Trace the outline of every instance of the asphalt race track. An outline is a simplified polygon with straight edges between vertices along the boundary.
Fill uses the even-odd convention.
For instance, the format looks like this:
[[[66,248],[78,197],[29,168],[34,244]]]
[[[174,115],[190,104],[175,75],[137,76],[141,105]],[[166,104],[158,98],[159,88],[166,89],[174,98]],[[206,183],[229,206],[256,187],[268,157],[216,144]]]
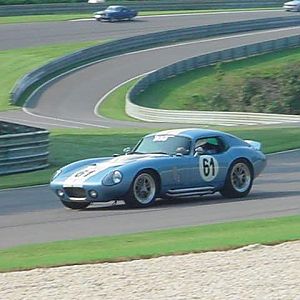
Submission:
[[[20,111],[11,111],[0,113],[0,117],[4,120],[11,121],[20,121],[26,124],[33,125],[37,125],[48,128],[55,127],[71,127],[75,128],[88,127],[122,127],[126,126],[137,127],[153,127],[157,128],[158,124],[129,122],[121,122],[100,117],[94,114],[94,109],[99,100],[103,98],[107,93],[120,84],[135,77],[185,58],[191,57],[210,52],[234,47],[277,38],[300,34],[300,27],[279,29],[263,31],[242,33],[229,36],[218,37],[195,41],[164,47],[155,48],[113,57],[71,73],[51,82],[38,92],[27,105],[27,113]],[[168,124],[166,126],[170,127],[172,125]]]
[[[254,12],[236,12],[201,14],[177,16],[157,17],[139,17],[130,22],[117,22],[113,23],[105,22],[97,22],[93,20],[86,21],[66,22],[44,22],[30,23],[4,24],[0,26],[0,50],[29,47],[41,45],[71,42],[111,39],[116,39],[167,30],[203,25],[244,20],[253,20],[261,18],[288,16],[294,16],[294,13],[279,11],[256,11]]]
[[[116,206],[111,203],[92,205],[84,211],[74,211],[64,209],[57,197],[51,192],[47,186],[14,190],[0,191],[0,248],[24,244],[45,242],[58,240],[75,239],[93,236],[108,235],[137,232],[192,225],[215,223],[237,220],[300,214],[300,203],[299,199],[300,191],[300,150],[268,156],[268,166],[263,174],[256,180],[251,193],[247,198],[236,200],[223,199],[219,194],[212,195],[194,199],[185,199],[173,201],[158,201],[155,206],[145,209],[127,209],[121,201]]]
[[[46,128],[61,127],[79,128],[86,127],[92,127],[101,128],[127,126],[136,127],[138,123],[113,121],[94,115],[94,109],[99,100],[118,85],[134,77],[186,58],[214,51],[292,35],[300,34],[300,27],[276,29],[265,31],[240,33],[232,36],[214,37],[173,46],[156,48],[149,50],[132,53],[111,58],[74,72],[48,84],[35,95],[28,104],[27,113],[19,111],[0,112],[0,118],[7,121],[18,122],[35,126],[41,126]],[[69,37],[76,38],[85,35],[89,41],[94,38],[91,27],[103,25],[103,38],[108,36],[112,26],[118,26],[116,33],[120,38],[125,34],[119,29],[123,26],[123,31],[131,32],[132,22],[101,23],[94,21],[83,21],[81,22],[72,22],[44,23],[1,25],[0,28],[1,45],[9,45],[11,40],[17,41],[26,45],[35,45],[34,37],[41,36],[39,43],[43,44],[43,38],[48,39],[53,42],[54,38],[61,42]],[[260,18],[295,15],[281,11],[273,11],[269,12],[255,12],[210,14],[204,15],[140,18],[137,25],[143,30],[157,31],[198,25],[215,23]],[[139,127],[153,127],[157,128],[157,124],[139,123]],[[3,26],[8,26],[7,31],[11,34],[7,37],[5,32],[1,32]],[[170,124],[160,124],[161,127],[170,127]],[[139,21],[148,25],[140,25]],[[91,32],[89,37],[88,28]],[[47,30],[42,26],[46,26]]]
[[[0,191],[0,247],[3,248],[22,244],[80,238],[89,236],[108,235],[182,226],[212,223],[234,220],[300,214],[300,186],[300,150],[270,156],[267,169],[256,182],[252,191],[248,198],[241,200],[225,200],[218,195],[208,196],[198,199],[171,202],[159,201],[154,207],[136,210],[126,209],[122,203],[117,205],[107,204],[94,205],[84,211],[73,211],[64,209],[57,199],[46,186],[22,189],[6,190]],[[124,123],[97,117],[94,113],[94,107],[101,98],[114,87],[128,79],[181,59],[217,50],[296,34],[300,34],[300,28],[287,28],[262,32],[239,34],[233,36],[217,37],[176,46],[168,47],[115,57],[79,70],[54,81],[36,95],[29,104],[28,111],[34,114],[40,114],[46,118],[29,115],[21,111],[0,113],[0,118],[4,120],[12,120],[45,127],[109,127],[132,126],[154,126],[141,123]],[[185,27],[212,23],[253,18],[289,15],[284,12],[275,11],[266,13],[221,14],[215,15],[183,17],[169,18],[142,18],[137,21],[108,24],[93,22],[64,22],[41,24],[0,25],[0,45],[10,48],[64,41],[73,29],[74,33],[69,40],[91,40],[94,26],[103,26],[103,32],[99,32],[99,39],[106,38],[112,28],[108,25],[115,26],[115,37],[134,35],[138,33],[159,31],[171,28]],[[21,31],[32,30],[33,35],[24,35],[24,39],[17,41]],[[47,29],[46,24],[49,28],[47,35],[35,40],[37,36]],[[77,32],[86,33],[89,27],[92,34],[88,37]],[[134,32],[128,26],[142,26]],[[52,26],[61,34],[56,36],[51,30]],[[5,40],[5,28],[10,31]],[[178,21],[184,19],[184,24]]]

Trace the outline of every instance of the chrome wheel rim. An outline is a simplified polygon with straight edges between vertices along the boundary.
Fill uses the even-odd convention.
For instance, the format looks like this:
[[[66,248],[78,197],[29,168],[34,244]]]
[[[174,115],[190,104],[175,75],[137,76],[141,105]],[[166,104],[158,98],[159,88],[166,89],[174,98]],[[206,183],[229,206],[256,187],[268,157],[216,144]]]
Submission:
[[[146,204],[150,203],[153,199],[155,195],[156,191],[156,188],[155,181],[152,176],[146,173],[141,173],[143,174],[138,175],[134,181],[133,188],[133,192],[135,197],[138,202],[142,204]]]
[[[237,191],[241,193],[246,192],[249,187],[251,183],[251,173],[249,167],[244,163],[237,163],[233,168],[231,174],[231,181],[233,188]]]

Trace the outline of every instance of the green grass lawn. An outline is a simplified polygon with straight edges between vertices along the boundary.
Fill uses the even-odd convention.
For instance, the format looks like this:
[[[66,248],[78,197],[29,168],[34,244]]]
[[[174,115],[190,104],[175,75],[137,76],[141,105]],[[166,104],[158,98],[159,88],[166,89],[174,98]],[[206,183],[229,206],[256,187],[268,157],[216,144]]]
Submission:
[[[0,272],[30,269],[40,267],[45,267],[89,263],[123,261],[141,258],[147,258],[167,255],[214,250],[222,250],[231,249],[255,243],[268,244],[274,244],[286,241],[300,239],[300,215],[287,217],[271,219],[235,222],[220,224],[190,227],[176,229],[155,231],[143,233],[105,237],[100,237],[69,241],[64,241],[16,247],[8,249],[0,250]]]
[[[126,94],[129,89],[134,86],[134,85],[138,80],[139,79],[134,79],[119,87],[114,91],[107,96],[98,108],[98,114],[104,116],[108,118],[126,121],[134,121],[139,122],[139,120],[129,117],[125,112],[125,104]]]
[[[209,104],[206,100],[209,94],[216,86],[220,85],[217,73],[216,68],[212,66],[191,71],[183,74],[157,83],[148,88],[138,96],[136,103],[142,106],[164,109],[175,109],[180,110],[189,109],[210,110]],[[258,74],[265,77],[272,77],[279,73],[285,65],[300,61],[300,47],[288,50],[251,57],[246,59],[223,63],[221,65],[221,70],[223,73],[223,81],[230,84],[230,82],[234,83],[239,82],[242,78],[255,76]]]
[[[50,137],[51,142],[50,147],[50,167],[44,170],[18,174],[1,176],[0,185],[0,189],[7,188],[27,186],[39,184],[48,184],[53,173],[59,168],[71,162],[81,159],[104,156],[110,156],[115,153],[122,153],[122,149],[128,146],[134,146],[143,135],[155,130],[145,129],[138,129],[134,128],[132,129],[70,129],[52,130]],[[300,128],[293,128],[217,128],[232,133],[244,139],[251,139],[261,141],[263,145],[263,152],[270,153],[285,150],[300,148]]]
[[[90,42],[69,43],[50,45],[33,48],[28,48],[5,50],[0,51],[0,111],[2,111],[17,108],[9,104],[9,94],[17,80],[27,73],[44,64],[54,59],[81,49],[103,43],[103,41],[88,41]]]

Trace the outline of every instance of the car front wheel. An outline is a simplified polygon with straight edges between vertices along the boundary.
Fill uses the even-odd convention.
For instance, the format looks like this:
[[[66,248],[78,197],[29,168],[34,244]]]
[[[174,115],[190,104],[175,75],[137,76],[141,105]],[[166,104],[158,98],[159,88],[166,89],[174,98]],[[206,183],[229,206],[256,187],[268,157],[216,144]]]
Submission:
[[[237,198],[244,197],[248,195],[252,187],[253,179],[253,173],[251,168],[249,162],[243,159],[239,159],[234,162],[229,169],[228,173],[226,178],[224,187],[219,191],[224,197],[233,198]]]
[[[125,199],[125,203],[130,207],[145,207],[149,206],[154,203],[156,197],[158,186],[157,182],[154,175],[150,172],[146,171],[141,171],[143,172],[138,173],[134,179],[132,183],[129,191]]]
[[[88,202],[81,202],[67,201],[61,200],[62,203],[65,207],[76,210],[83,209],[88,207],[90,203]]]

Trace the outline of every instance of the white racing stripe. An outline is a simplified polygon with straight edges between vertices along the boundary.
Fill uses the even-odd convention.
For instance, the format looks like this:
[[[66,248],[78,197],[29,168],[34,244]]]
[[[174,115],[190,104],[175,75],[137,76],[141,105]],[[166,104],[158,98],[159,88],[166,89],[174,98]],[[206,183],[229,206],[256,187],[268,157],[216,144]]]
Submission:
[[[105,162],[103,163],[90,165],[85,168],[81,170],[76,172],[72,175],[65,181],[63,186],[66,187],[82,187],[84,182],[89,179],[89,178],[106,169],[112,166],[110,162]]]
[[[150,155],[132,155],[128,156],[124,155],[99,163],[93,164],[91,164],[80,170],[71,175],[70,177],[66,179],[63,186],[66,187],[83,187],[84,182],[86,181],[93,176],[109,168],[115,167],[126,164],[128,162],[139,159],[144,159]]]

